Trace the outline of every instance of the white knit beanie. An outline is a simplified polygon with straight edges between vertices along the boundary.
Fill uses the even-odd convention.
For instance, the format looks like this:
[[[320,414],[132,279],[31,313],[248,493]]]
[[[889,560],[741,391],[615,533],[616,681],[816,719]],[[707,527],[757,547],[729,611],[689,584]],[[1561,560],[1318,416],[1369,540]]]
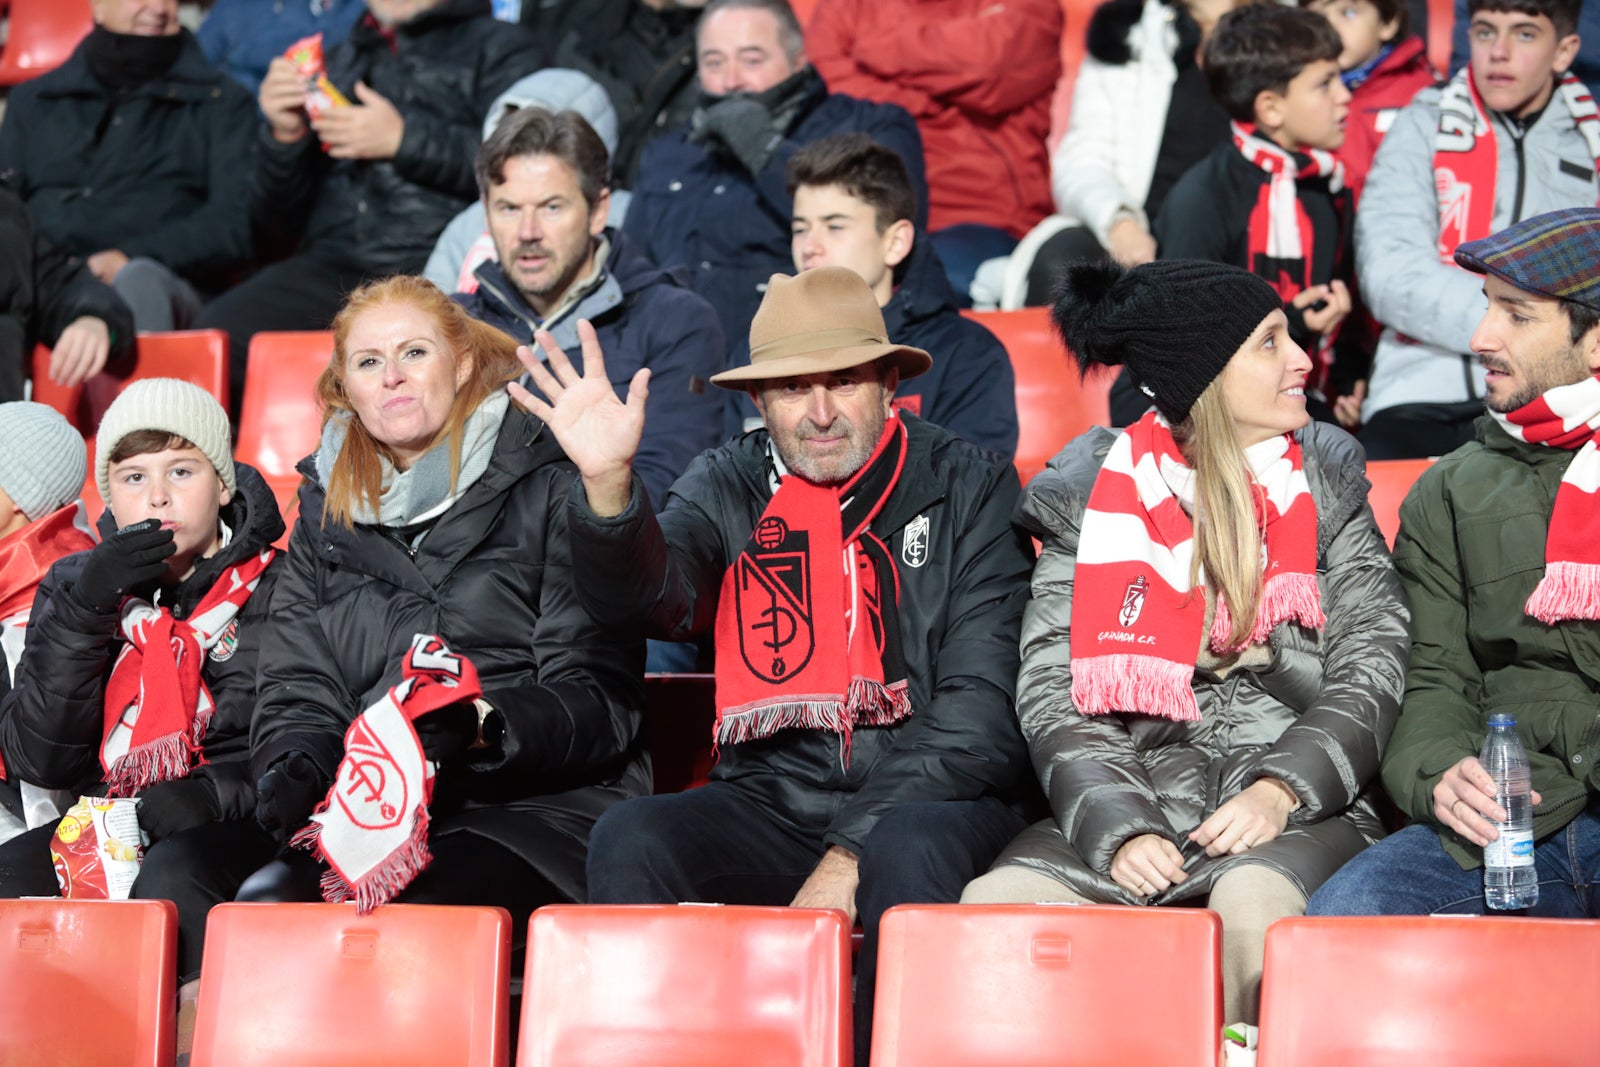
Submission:
[[[60,413],[41,403],[18,401],[0,404],[0,491],[4,491],[31,522],[37,521],[78,498],[86,475],[86,448],[82,437]]]
[[[226,412],[208,391],[191,383],[169,377],[138,380],[123,390],[106,411],[99,428],[96,444],[96,476],[102,499],[109,501],[109,460],[120,442],[131,433],[147,430],[164,431],[189,440],[209,460],[230,494],[236,490],[235,470],[231,450],[231,430]]]

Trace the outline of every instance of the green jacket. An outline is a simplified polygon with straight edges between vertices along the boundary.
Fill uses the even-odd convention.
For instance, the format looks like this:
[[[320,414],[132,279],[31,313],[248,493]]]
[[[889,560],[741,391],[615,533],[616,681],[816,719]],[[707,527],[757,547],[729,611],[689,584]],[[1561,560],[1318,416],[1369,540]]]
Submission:
[[[1543,796],[1533,816],[1536,840],[1561,829],[1585,808],[1590,790],[1600,787],[1600,624],[1586,621],[1546,625],[1524,614],[1524,605],[1544,573],[1546,532],[1557,487],[1574,452],[1515,441],[1487,417],[1477,425],[1478,440],[1441,459],[1422,475],[1402,505],[1394,561],[1413,612],[1413,646],[1401,714],[1382,764],[1382,780],[1392,799],[1416,820],[1434,822],[1432,790],[1445,771],[1465,756],[1479,754],[1491,713],[1513,714],[1530,757],[1534,789]],[[1481,850],[1441,827],[1445,849],[1467,869],[1481,864]]]

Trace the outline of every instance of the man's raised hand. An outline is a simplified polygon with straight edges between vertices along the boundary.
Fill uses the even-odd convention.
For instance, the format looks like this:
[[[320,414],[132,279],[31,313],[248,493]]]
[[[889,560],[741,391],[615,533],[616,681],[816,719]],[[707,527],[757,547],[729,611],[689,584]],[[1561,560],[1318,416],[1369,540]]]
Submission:
[[[580,376],[548,331],[537,331],[534,338],[544,355],[543,363],[529,346],[518,347],[517,354],[544,400],[514,381],[506,387],[513,399],[547,424],[582,476],[589,505],[600,516],[618,515],[627,505],[631,490],[631,466],[642,436],[650,370],[640,369],[630,382],[626,403],[618,399],[606,373],[604,359],[594,328],[587,320],[579,320],[577,327],[584,367]]]

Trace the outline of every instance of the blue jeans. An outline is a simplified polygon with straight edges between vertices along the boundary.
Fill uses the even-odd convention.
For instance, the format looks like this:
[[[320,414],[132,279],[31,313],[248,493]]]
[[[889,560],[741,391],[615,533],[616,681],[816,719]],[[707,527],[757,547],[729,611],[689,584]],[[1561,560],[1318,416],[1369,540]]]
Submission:
[[[1432,824],[1414,824],[1360,852],[1313,895],[1308,906],[1307,915],[1485,914],[1483,869],[1463,870],[1444,849]],[[1535,865],[1539,878],[1539,900],[1525,915],[1556,918],[1600,918],[1600,806],[1595,804],[1559,831],[1536,843]]]

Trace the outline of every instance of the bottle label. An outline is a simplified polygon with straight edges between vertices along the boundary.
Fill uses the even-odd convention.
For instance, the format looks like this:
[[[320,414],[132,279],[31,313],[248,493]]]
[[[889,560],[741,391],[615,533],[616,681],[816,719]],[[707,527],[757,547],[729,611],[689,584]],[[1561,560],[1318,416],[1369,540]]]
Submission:
[[[1534,844],[1531,830],[1519,833],[1501,827],[1499,837],[1484,848],[1484,862],[1486,867],[1516,867],[1531,866],[1534,862]]]

